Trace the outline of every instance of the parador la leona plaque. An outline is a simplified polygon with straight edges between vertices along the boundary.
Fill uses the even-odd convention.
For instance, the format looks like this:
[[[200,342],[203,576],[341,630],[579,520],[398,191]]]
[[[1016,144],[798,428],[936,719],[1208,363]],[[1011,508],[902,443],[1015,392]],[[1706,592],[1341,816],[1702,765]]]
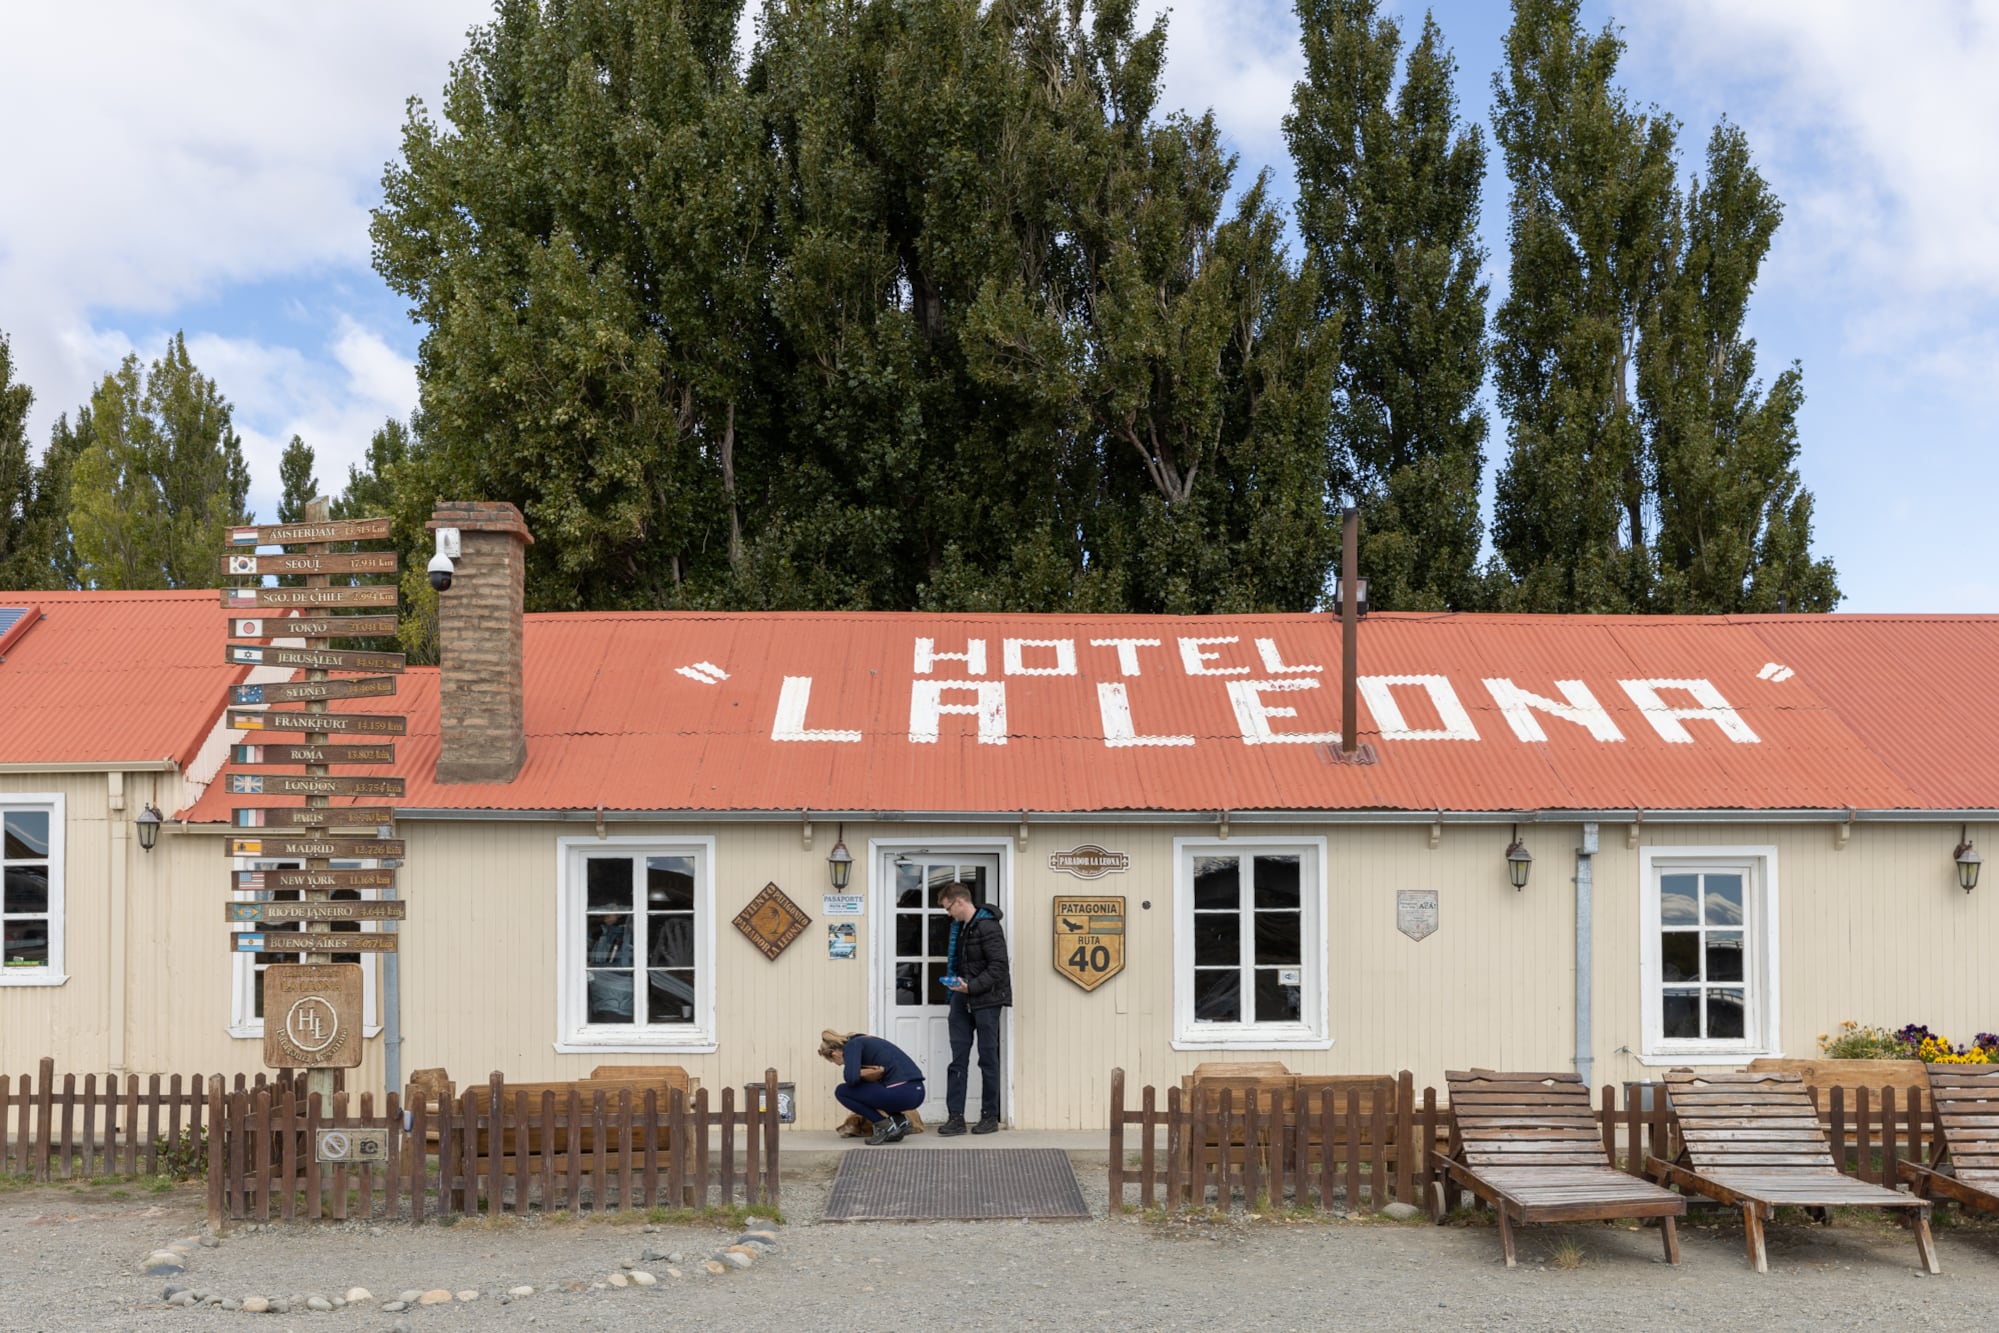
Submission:
[[[733,925],[769,959],[774,960],[811,924],[811,918],[773,882],[768,884],[734,918]]]
[[[1398,890],[1396,905],[1397,929],[1411,940],[1420,941],[1437,931],[1439,924],[1438,892],[1434,890]]]
[[[1058,896],[1053,899],[1054,969],[1086,991],[1092,991],[1122,971],[1125,963],[1125,899],[1121,896]]]
[[[1108,850],[1093,844],[1085,844],[1065,852],[1052,853],[1048,859],[1049,868],[1086,880],[1094,880],[1113,873],[1122,873],[1129,869],[1130,857],[1128,853]]]

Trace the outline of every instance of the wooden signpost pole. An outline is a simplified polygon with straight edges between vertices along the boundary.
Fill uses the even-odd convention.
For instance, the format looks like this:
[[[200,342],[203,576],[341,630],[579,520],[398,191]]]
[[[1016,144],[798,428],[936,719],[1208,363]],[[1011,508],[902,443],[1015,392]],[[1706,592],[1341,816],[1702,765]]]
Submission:
[[[314,1068],[307,1073],[307,1096],[318,1099],[321,1116],[329,1115],[333,1108],[335,1074],[331,1068]],[[316,498],[305,506],[306,523],[326,523],[330,517],[328,502]],[[327,948],[308,951],[305,960],[308,964],[331,963],[333,959],[329,940]],[[332,933],[332,923],[322,920],[303,922],[303,929],[310,934]],[[306,888],[301,895],[305,901],[331,901],[331,890]],[[330,577],[322,572],[306,575],[306,587],[323,588],[330,586]],[[323,730],[307,733],[307,745],[327,745],[331,735]],[[326,669],[312,668],[306,671],[307,682],[324,682],[330,677]],[[305,771],[308,777],[329,776],[329,766],[323,764],[307,764]],[[307,870],[331,870],[331,860],[310,857],[307,861]],[[329,709],[323,698],[307,701],[306,711],[321,715]],[[328,543],[316,542],[305,546],[304,553],[314,556],[328,554]],[[331,803],[326,795],[309,795],[304,799],[308,807],[325,807]],[[325,638],[308,638],[305,642],[309,649],[330,648],[333,640]]]

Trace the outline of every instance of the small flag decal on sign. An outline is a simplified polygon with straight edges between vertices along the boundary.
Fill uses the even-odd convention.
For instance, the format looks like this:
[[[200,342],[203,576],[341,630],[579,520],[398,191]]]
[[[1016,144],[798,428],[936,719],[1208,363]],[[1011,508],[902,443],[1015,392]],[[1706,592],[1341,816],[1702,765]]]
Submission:
[[[231,555],[227,557],[228,567],[227,573],[232,576],[255,576],[258,572],[258,564],[257,557],[253,555]]]
[[[239,891],[262,891],[264,887],[264,872],[257,871],[236,872],[234,887]]]
[[[260,619],[232,618],[229,632],[232,637],[255,638],[264,637],[264,621]]]
[[[240,527],[229,529],[229,544],[236,546],[255,546],[259,544],[259,530],[255,527]]]
[[[229,790],[231,794],[242,795],[261,795],[264,791],[264,779],[262,775],[240,774],[232,774],[229,778]],[[236,747],[239,751],[248,747]]]
[[[233,937],[236,951],[254,953],[263,951],[265,935],[261,932],[238,932]]]
[[[231,644],[229,648],[229,659],[233,664],[250,665],[263,664],[265,651],[262,647],[251,645],[243,645]]]

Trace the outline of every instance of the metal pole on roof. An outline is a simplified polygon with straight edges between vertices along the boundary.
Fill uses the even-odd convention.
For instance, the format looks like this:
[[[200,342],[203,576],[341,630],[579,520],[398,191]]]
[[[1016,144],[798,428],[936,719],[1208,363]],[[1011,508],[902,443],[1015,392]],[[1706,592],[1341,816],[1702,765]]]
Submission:
[[[1357,744],[1357,693],[1358,509],[1347,505],[1343,515],[1343,550],[1340,574],[1342,643],[1342,709],[1341,750],[1346,755],[1354,755]]]

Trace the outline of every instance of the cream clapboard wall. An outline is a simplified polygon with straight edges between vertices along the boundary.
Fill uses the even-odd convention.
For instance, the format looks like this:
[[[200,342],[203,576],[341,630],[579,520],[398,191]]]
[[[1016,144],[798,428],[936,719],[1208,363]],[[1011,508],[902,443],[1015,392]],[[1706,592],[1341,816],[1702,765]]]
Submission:
[[[1330,1050],[1265,1053],[1173,1050],[1173,838],[1212,835],[1213,826],[1037,825],[1014,859],[1010,936],[1015,956],[1013,1121],[1025,1127],[1100,1127],[1113,1067],[1125,1068],[1132,1101],[1146,1082],[1164,1087],[1204,1060],[1276,1058],[1303,1072],[1415,1071],[1420,1087],[1465,1064],[1563,1070],[1572,1066],[1574,824],[1521,827],[1536,864],[1528,888],[1516,893],[1504,879],[1505,825],[1448,825],[1434,850],[1426,826],[1235,826],[1233,844],[1275,835],[1327,839]],[[820,904],[833,829],[822,822],[808,850],[796,825],[610,825],[616,836],[716,836],[717,1053],[687,1057],[556,1053],[556,838],[590,834],[589,823],[404,822],[411,854],[400,881],[410,904],[403,957],[404,1070],[441,1065],[463,1084],[498,1069],[523,1080],[581,1076],[598,1063],[681,1063],[713,1090],[759,1078],[767,1065],[799,1085],[802,1126],[833,1123],[832,1070],[812,1056],[819,1029],[867,1026],[873,896],[855,961],[828,959]],[[1783,1044],[1785,1055],[1812,1055],[1817,1035],[1846,1017],[1894,1025],[1917,1020],[1960,1037],[1999,1025],[1999,985],[1986,948],[1999,934],[1998,883],[1964,895],[1949,864],[1957,826],[1858,824],[1842,851],[1829,825],[1651,825],[1642,830],[1645,846],[1778,845]],[[228,1036],[232,967],[222,915],[229,866],[215,831],[169,829],[150,858],[126,838],[129,961],[126,1067],[139,1072],[255,1072],[262,1044]],[[110,1055],[108,872],[114,844],[103,777],[7,776],[0,789],[65,792],[68,803],[67,986],[0,989],[0,1067],[14,1072],[51,1053],[65,1070],[103,1069]],[[1604,824],[1595,868],[1595,1083],[1657,1076],[1619,1048],[1639,1048],[1639,858],[1620,825]],[[1052,969],[1052,896],[1121,893],[1129,909],[1126,972],[1088,994]],[[765,960],[728,922],[760,887],[774,880],[815,918],[812,928],[775,962]],[[918,840],[932,849],[1013,832],[1012,825],[846,824],[858,892],[871,887],[868,839]],[[1048,854],[1091,842],[1131,854],[1132,870],[1088,883],[1047,869]],[[1395,891],[1437,889],[1441,928],[1419,944],[1395,931]],[[372,1039],[352,1086],[381,1086],[381,1041]],[[1981,845],[1999,829],[1973,827]]]

